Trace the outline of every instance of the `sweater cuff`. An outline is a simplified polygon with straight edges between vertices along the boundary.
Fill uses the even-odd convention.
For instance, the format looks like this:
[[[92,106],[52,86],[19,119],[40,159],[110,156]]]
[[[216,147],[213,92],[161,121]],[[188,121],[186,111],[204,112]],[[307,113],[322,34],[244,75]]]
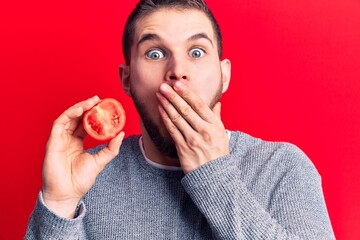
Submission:
[[[41,236],[47,236],[72,237],[76,238],[81,230],[82,226],[82,221],[85,215],[86,209],[84,204],[81,200],[76,208],[75,217],[76,218],[72,219],[64,218],[59,216],[48,208],[45,203],[43,199],[42,192],[40,192],[38,198],[33,215],[38,226],[38,229],[41,229]]]
[[[192,185],[200,180],[200,183],[205,179],[209,180],[220,177],[222,178],[223,174],[227,173],[228,172],[228,168],[236,167],[235,164],[234,160],[232,159],[230,154],[210,161],[204,164],[190,173],[186,174],[182,180],[183,184],[191,183]]]
[[[195,196],[203,191],[209,190],[209,187],[216,191],[217,188],[222,188],[221,184],[226,184],[227,181],[234,178],[234,174],[238,172],[237,167],[234,160],[231,156],[232,155],[228,155],[211,161],[205,164],[191,172],[186,175],[182,180],[182,184],[187,192],[192,196],[196,195]]]

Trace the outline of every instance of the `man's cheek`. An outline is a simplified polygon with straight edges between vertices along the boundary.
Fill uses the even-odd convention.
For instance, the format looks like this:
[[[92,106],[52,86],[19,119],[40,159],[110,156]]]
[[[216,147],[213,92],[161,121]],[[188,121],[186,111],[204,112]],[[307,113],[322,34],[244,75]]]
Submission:
[[[198,86],[194,87],[192,91],[194,92],[196,96],[197,96],[203,101],[209,105],[211,103],[212,99],[213,98],[217,88],[218,87],[207,84],[203,84],[203,86]]]

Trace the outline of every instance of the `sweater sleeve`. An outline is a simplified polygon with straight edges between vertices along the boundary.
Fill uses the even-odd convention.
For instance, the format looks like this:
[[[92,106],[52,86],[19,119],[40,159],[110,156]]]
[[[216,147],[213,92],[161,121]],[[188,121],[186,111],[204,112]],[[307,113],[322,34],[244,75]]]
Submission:
[[[86,239],[86,236],[83,225],[83,220],[86,210],[83,202],[79,203],[76,210],[76,217],[73,219],[68,219],[60,217],[47,208],[44,202],[42,197],[42,193],[40,192],[33,212],[30,217],[25,237],[24,239],[29,240],[38,240],[42,239],[51,240],[57,240],[61,239],[72,240],[77,240]]]
[[[323,197],[320,176],[312,164],[298,164],[287,172],[278,177],[278,182],[273,186],[269,186],[271,192],[268,206],[261,205],[259,201],[240,178],[240,168],[236,163],[236,159],[232,154],[212,161],[186,175],[182,180],[182,184],[208,222],[216,239],[335,239],[328,216]],[[288,156],[300,158],[300,162],[309,161],[303,152],[292,149],[292,154],[283,154],[284,158],[282,161],[286,161]]]

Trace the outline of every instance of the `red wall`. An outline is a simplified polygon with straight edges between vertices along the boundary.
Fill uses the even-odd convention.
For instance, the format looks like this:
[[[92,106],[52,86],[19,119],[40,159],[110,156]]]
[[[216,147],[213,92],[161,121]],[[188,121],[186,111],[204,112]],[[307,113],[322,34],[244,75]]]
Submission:
[[[333,226],[338,239],[360,239],[360,183],[358,175],[360,168],[359,158],[360,154],[360,2],[356,0],[296,0],[280,1],[272,0],[246,1],[230,0],[224,1],[208,0],[223,29],[225,57],[232,59],[233,70],[230,90],[223,97],[223,119],[228,129],[237,129],[265,139],[287,141],[294,143],[304,150],[312,160],[322,176],[324,193]],[[123,61],[121,47],[122,28],[128,12],[134,7],[135,1],[69,1],[33,1],[16,0],[0,3],[0,44],[1,116],[0,121],[2,141],[0,185],[1,197],[0,239],[21,239],[25,232],[28,217],[34,205],[41,183],[41,168],[46,142],[53,120],[64,110],[76,102],[96,94],[100,96],[117,98],[124,103],[128,116],[128,121],[125,130],[128,134],[139,133],[138,120],[130,99],[123,93],[117,74],[117,68]],[[86,146],[94,146],[94,142],[86,139]]]

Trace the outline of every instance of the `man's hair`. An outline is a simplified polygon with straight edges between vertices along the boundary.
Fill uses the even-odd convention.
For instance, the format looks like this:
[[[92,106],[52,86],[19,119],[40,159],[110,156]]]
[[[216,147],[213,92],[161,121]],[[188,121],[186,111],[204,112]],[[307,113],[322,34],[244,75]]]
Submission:
[[[135,26],[138,20],[160,9],[166,8],[175,9],[179,9],[184,10],[193,9],[198,10],[204,13],[209,19],[211,21],[216,38],[219,58],[221,58],[222,54],[222,38],[220,29],[219,25],[210,9],[208,7],[204,0],[141,0],[136,6],[129,16],[126,23],[123,34],[122,40],[122,44],[123,52],[126,64],[129,65],[131,56],[131,48],[133,41],[135,30]]]

